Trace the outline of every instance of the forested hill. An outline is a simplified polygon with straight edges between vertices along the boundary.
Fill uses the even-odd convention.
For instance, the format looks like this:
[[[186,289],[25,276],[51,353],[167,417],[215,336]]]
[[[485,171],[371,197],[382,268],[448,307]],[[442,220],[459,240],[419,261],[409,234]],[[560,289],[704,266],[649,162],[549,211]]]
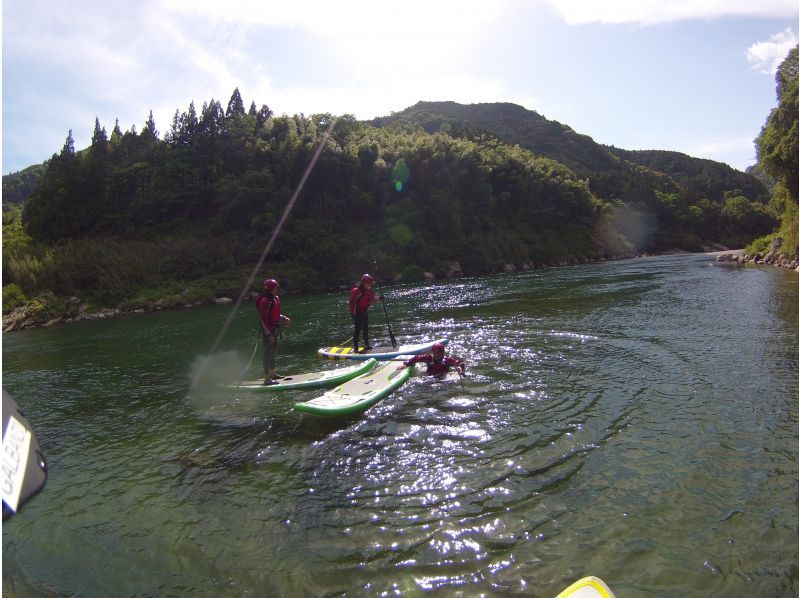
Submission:
[[[628,201],[646,199],[647,191],[655,189],[665,192],[683,192],[696,201],[703,198],[721,202],[725,193],[737,189],[752,200],[766,201],[769,194],[762,182],[752,175],[738,171],[723,163],[692,157],[678,152],[654,150],[650,151],[630,151],[598,144],[591,137],[577,133],[568,126],[512,103],[489,103],[464,105],[453,102],[419,102],[405,110],[370,121],[376,126],[420,126],[430,133],[441,130],[458,134],[479,131],[489,132],[506,143],[519,145],[537,154],[548,157],[568,166],[579,176],[588,178],[590,189],[601,197],[626,197]]]
[[[38,164],[26,168],[21,171],[2,176],[2,201],[4,206],[10,204],[20,204],[32,193],[46,169],[46,164]]]
[[[269,256],[263,273],[278,277],[285,291],[330,289],[346,285],[377,263],[383,280],[415,280],[424,276],[473,275],[679,249],[698,251],[709,245],[741,246],[772,230],[776,221],[765,205],[759,181],[747,186],[721,168],[685,173],[677,163],[668,173],[630,160],[559,124],[510,103],[463,106],[452,103],[420,104],[379,121],[361,122],[348,115],[274,115],[266,105],[246,109],[237,88],[225,107],[216,99],[178,111],[162,136],[151,114],[141,131],[113,128],[110,134],[97,119],[90,147],[77,150],[70,131],[60,152],[54,154],[22,208],[3,209],[3,309],[40,300],[45,305],[64,305],[64,298],[125,309],[177,305],[238,293],[289,202],[319,144],[325,139],[323,150]],[[689,184],[699,176],[712,177],[703,194]]]
[[[765,199],[768,195],[768,190],[760,179],[749,173],[742,173],[721,162],[705,159],[695,158],[679,152],[660,150],[642,150],[632,151],[612,147],[608,150],[615,155],[631,163],[643,166],[650,170],[664,173],[670,177],[693,198],[698,199],[705,197],[718,200],[723,198],[725,192],[738,188],[746,196],[756,199]]]
[[[383,127],[396,123],[403,126],[418,125],[430,133],[441,131],[457,135],[479,132],[489,132],[505,143],[516,144],[535,153],[555,160],[569,167],[580,176],[601,171],[616,171],[623,166],[618,159],[586,135],[580,135],[567,126],[555,121],[549,120],[539,114],[512,103],[487,103],[464,105],[453,102],[419,102],[413,106],[389,116],[375,119],[370,122],[376,126]]]

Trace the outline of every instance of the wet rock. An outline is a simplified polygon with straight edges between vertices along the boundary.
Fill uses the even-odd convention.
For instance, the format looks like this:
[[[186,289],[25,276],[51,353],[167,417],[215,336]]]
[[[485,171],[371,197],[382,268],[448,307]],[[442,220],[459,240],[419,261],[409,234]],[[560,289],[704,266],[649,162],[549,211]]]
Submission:
[[[73,296],[64,301],[64,318],[69,319],[74,319],[80,316],[86,310],[86,305],[81,302],[80,298]]]
[[[774,240],[766,256],[763,257],[765,263],[771,264],[775,262],[779,257],[780,249],[782,245],[782,238],[778,237],[774,239]]]
[[[27,316],[25,308],[19,308],[13,311],[9,314],[3,317],[3,332],[8,332],[21,329],[24,327],[23,325],[26,320]]]
[[[455,261],[457,262],[452,262],[448,264],[446,275],[448,278],[457,277],[464,277],[463,272],[459,262]]]
[[[99,311],[84,315],[82,319],[103,319],[115,316],[119,314],[119,311],[114,309],[101,309]]]

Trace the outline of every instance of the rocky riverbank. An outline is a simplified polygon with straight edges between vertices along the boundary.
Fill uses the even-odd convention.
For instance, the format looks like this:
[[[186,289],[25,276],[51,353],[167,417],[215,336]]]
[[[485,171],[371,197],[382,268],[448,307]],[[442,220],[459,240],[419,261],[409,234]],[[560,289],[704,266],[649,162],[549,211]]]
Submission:
[[[788,257],[780,252],[781,246],[779,242],[775,242],[767,253],[750,255],[743,250],[725,251],[720,251],[708,254],[716,257],[717,263],[731,263],[761,265],[766,265],[798,271],[798,261],[797,257]]]

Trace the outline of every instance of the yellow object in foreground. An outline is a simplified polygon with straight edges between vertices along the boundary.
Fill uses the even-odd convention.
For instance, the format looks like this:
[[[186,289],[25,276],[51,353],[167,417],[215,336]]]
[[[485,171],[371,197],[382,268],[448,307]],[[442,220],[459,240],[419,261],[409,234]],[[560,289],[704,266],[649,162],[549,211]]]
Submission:
[[[572,584],[558,595],[556,598],[616,598],[611,589],[599,578],[594,576],[589,576],[581,579]]]

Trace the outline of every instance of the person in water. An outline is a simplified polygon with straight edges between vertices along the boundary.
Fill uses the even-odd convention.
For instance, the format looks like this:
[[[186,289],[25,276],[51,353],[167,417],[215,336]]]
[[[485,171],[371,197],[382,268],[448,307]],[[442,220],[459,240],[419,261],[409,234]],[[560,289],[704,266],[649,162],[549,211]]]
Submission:
[[[465,371],[465,365],[464,361],[450,356],[445,356],[445,347],[443,343],[438,342],[433,344],[431,349],[431,353],[423,353],[412,357],[401,364],[397,369],[400,370],[413,365],[419,362],[423,362],[427,364],[427,369],[426,374],[443,376],[448,373],[451,367],[455,367],[459,374],[463,376]]]
[[[366,273],[361,278],[360,283],[352,288],[350,293],[349,308],[354,324],[353,342],[354,352],[358,353],[359,338],[363,333],[364,345],[364,352],[372,348],[369,343],[368,318],[368,308],[377,300],[383,301],[383,296],[376,296],[373,290],[373,279],[370,274]]]
[[[276,359],[278,339],[281,335],[281,327],[291,322],[290,318],[285,315],[281,314],[281,303],[278,294],[278,282],[271,278],[263,281],[264,292],[259,295],[256,300],[256,306],[259,312],[261,333],[263,340],[263,365],[265,376],[264,385],[278,384],[277,380],[282,377],[276,373]]]

